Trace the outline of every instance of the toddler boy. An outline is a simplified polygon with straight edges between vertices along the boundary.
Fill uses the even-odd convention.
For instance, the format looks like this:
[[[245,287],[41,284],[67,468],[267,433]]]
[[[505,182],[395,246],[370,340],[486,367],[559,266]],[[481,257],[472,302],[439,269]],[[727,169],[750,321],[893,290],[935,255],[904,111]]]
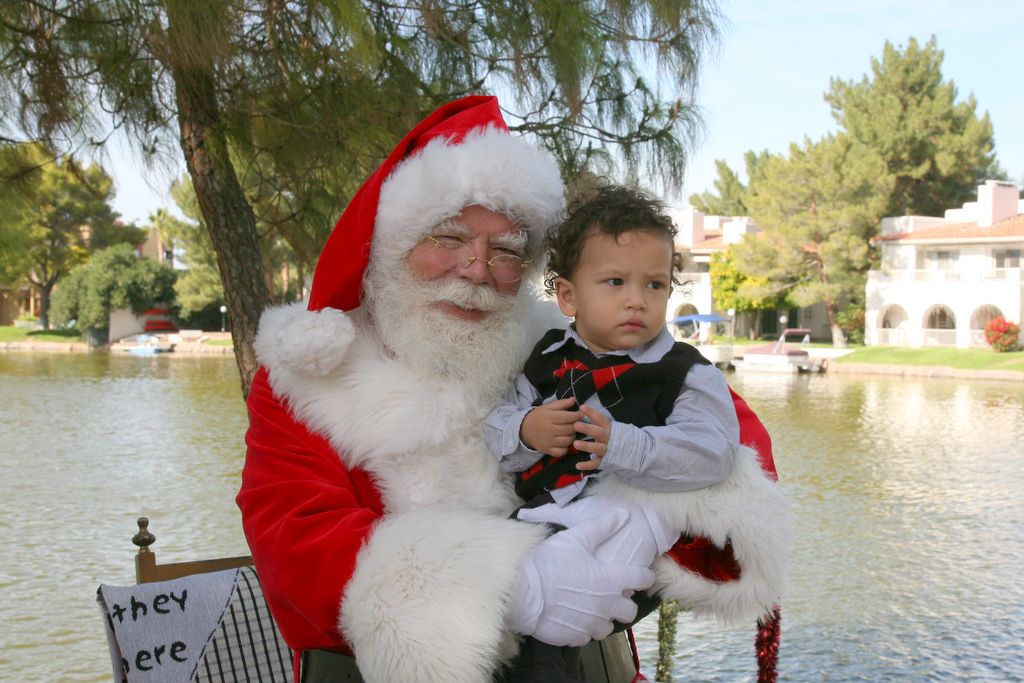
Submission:
[[[528,503],[517,515],[525,521],[551,520],[551,513],[536,514],[540,505],[558,505],[563,519],[579,519],[608,513],[620,504],[601,495],[584,495],[589,483],[612,473],[631,486],[657,493],[691,491],[720,483],[732,472],[739,443],[739,426],[731,394],[723,375],[691,346],[675,342],[666,326],[666,308],[681,258],[674,251],[675,228],[659,203],[625,187],[607,186],[577,208],[545,237],[548,262],[545,283],[572,324],[566,329],[549,330],[536,345],[514,385],[484,423],[488,446],[504,471],[516,473],[516,492]],[[668,528],[653,509],[644,509],[647,528],[627,530],[613,547],[599,548],[596,555],[648,566],[676,542],[682,530]],[[551,669],[536,680],[574,680],[576,663],[558,664],[563,670],[553,679]],[[525,646],[544,650],[544,645],[529,641]]]

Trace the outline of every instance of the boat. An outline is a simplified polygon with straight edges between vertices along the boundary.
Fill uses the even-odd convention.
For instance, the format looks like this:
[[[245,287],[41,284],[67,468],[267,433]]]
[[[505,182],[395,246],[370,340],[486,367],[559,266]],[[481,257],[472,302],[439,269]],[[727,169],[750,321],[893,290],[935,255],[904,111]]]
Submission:
[[[164,336],[145,333],[126,336],[110,345],[110,350],[114,352],[126,352],[133,355],[146,356],[172,352],[175,345]]]
[[[812,358],[807,350],[788,344],[786,338],[792,336],[800,336],[805,344],[809,342],[810,329],[805,328],[785,328],[777,340],[773,343],[745,349],[741,358],[733,359],[732,364],[737,370],[748,371],[785,373],[810,372],[820,372],[825,368],[821,359]]]
[[[732,319],[715,314],[691,314],[674,318],[671,322],[675,327],[673,336],[678,340],[693,344],[705,358],[717,367],[724,369],[728,368],[733,360],[733,343],[707,343],[706,339],[710,339],[712,327],[698,327],[702,324],[712,326],[722,323],[727,323],[727,337],[732,340]]]

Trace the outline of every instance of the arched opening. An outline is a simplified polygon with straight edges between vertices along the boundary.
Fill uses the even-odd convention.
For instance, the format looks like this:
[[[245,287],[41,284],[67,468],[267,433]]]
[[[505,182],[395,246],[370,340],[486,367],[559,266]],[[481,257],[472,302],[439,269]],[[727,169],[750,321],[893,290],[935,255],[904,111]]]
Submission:
[[[1002,312],[997,306],[987,304],[979,307],[972,313],[970,321],[970,345],[973,347],[985,347],[988,345],[985,338],[984,331],[986,325],[995,318],[1003,316]]]
[[[924,346],[954,346],[956,342],[956,319],[954,313],[949,307],[939,304],[928,309],[924,316],[924,325],[922,341]]]
[[[672,324],[669,326],[674,338],[680,341],[684,341],[692,337],[696,338],[698,330],[698,324],[693,322],[688,322],[681,325]],[[693,315],[699,314],[699,311],[695,305],[688,303],[684,303],[678,307],[670,320],[674,320],[682,316]]]
[[[673,317],[677,317],[689,315],[694,315],[700,313],[694,304],[686,303],[679,306],[676,311]]]
[[[877,345],[903,345],[907,344],[906,331],[909,320],[907,312],[900,305],[893,305],[885,308],[881,315],[881,323],[877,332]]]

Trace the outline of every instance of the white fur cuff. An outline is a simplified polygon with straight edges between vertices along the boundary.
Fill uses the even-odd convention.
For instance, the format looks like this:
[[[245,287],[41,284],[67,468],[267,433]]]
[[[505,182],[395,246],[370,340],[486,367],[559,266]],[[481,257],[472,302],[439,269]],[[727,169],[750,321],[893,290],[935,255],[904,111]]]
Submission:
[[[341,311],[329,307],[315,312],[307,310],[304,303],[298,303],[269,309],[262,315],[254,346],[258,361],[272,371],[280,369],[300,375],[324,377],[334,371],[342,361],[355,333],[355,329],[349,317]]]
[[[722,483],[697,491],[673,493],[651,493],[627,486],[614,476],[605,477],[595,488],[595,492],[627,499],[656,511],[667,524],[692,535],[705,537],[721,548],[731,541],[735,557],[741,568],[740,578],[734,581],[716,582],[680,567],[667,557],[658,558],[655,565],[657,577],[656,587],[663,598],[679,600],[698,614],[710,614],[727,623],[740,623],[761,617],[780,601],[788,580],[791,542],[789,505],[782,489],[761,470],[755,451],[741,445],[733,473]]]
[[[516,585],[523,559],[544,536],[545,528],[492,516],[477,510],[435,507],[387,516],[377,527],[357,558],[356,570],[345,591],[340,616],[340,628],[353,647],[363,678],[369,683],[419,682],[476,683],[490,680],[496,666],[513,655],[515,639],[504,625],[505,605]]]

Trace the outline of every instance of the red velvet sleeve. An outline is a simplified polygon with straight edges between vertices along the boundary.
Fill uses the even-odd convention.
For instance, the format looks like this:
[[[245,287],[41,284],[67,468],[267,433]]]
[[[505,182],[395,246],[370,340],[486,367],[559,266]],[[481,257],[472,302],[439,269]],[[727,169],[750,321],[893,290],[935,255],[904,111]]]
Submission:
[[[255,376],[248,399],[250,426],[246,436],[247,451],[240,492],[236,499],[241,511],[243,526],[268,603],[286,641],[294,649],[320,648],[349,651],[338,629],[341,595],[355,568],[356,555],[384,510],[371,477],[359,469],[347,469],[329,443],[296,421],[270,388],[266,369],[261,368]]]
[[[773,457],[771,438],[765,426],[745,401],[730,387],[730,393],[734,403],[740,430],[740,443],[754,449],[758,455],[762,469],[774,479],[779,479]]]

